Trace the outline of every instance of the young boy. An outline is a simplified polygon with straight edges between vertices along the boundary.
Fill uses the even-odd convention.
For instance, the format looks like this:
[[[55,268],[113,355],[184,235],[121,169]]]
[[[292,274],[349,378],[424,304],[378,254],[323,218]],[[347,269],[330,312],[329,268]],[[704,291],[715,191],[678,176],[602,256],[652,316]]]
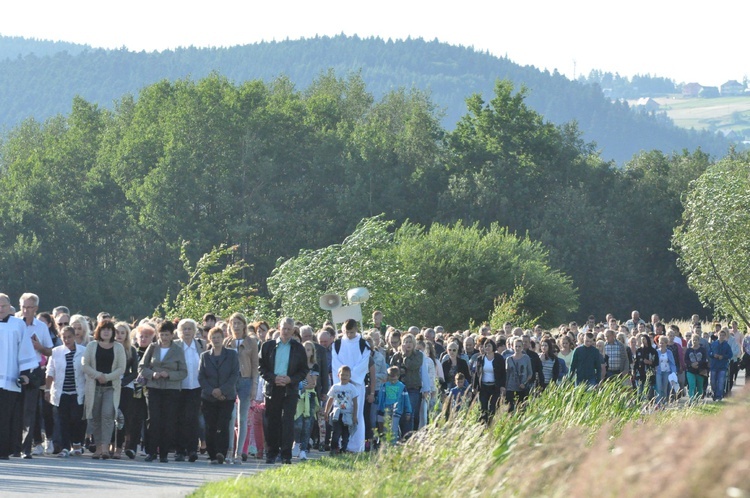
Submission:
[[[349,441],[349,435],[355,431],[357,422],[358,392],[357,388],[350,383],[351,377],[351,368],[345,365],[340,367],[338,371],[340,382],[330,387],[325,412],[332,426],[331,448],[330,452],[331,456],[337,455],[340,449],[345,452]],[[339,445],[339,438],[342,443]]]
[[[467,389],[467,385],[464,373],[458,372],[455,376],[455,387],[451,389],[449,394],[450,398],[451,411],[454,412],[459,410],[464,399],[466,395]]]
[[[398,442],[399,436],[399,426],[401,417],[404,416],[407,421],[411,418],[412,409],[409,397],[404,384],[399,380],[400,370],[396,365],[387,369],[388,381],[381,386],[379,393],[378,408],[378,429],[381,434],[384,433],[384,424],[386,415],[391,417],[391,423],[392,443]]]

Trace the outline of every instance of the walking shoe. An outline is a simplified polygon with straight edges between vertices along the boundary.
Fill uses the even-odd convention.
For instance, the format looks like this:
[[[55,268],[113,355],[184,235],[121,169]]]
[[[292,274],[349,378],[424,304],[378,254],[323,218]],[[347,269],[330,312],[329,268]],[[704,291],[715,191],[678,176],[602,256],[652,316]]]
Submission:
[[[45,453],[43,446],[40,444],[33,449],[33,450],[31,454],[35,456],[39,456],[44,455],[44,451]]]
[[[242,462],[246,462],[248,458],[248,454],[247,453],[243,453],[242,455],[241,453],[241,458]]]
[[[300,451],[299,458],[299,460],[303,461],[307,460],[307,456],[305,451]]]
[[[29,453],[24,453],[22,457],[22,459],[32,459],[32,455]]]
[[[156,455],[147,455],[145,459],[146,462],[152,462],[157,459]]]
[[[67,449],[63,449],[57,456],[61,458],[67,458],[69,455],[69,450]]]
[[[300,453],[300,446],[298,443],[294,443],[292,450],[292,457],[298,457]]]
[[[282,464],[287,465],[291,465],[291,459],[282,459]]]
[[[129,459],[134,460],[136,455],[134,450],[130,449],[126,449],[125,452],[125,454]]]
[[[168,457],[161,457],[160,460],[161,463],[168,463]]]
[[[184,462],[185,460],[185,456],[181,454],[177,454],[179,455],[176,455],[174,461],[177,462]]]
[[[219,453],[216,456],[216,460],[218,463],[219,464],[224,464],[225,460],[225,458],[223,454]]]
[[[190,462],[195,462],[198,458],[198,456],[196,452],[191,452],[188,458],[189,463]]]

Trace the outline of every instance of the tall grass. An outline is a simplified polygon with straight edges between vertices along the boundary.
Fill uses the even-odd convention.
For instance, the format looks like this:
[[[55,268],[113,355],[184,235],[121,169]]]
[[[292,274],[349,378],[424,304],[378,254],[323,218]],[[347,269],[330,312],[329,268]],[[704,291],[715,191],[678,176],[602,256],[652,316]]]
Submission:
[[[657,428],[674,425],[705,410],[702,404],[679,405],[683,408],[653,413],[636,402],[631,388],[612,382],[593,389],[568,383],[550,387],[514,414],[507,415],[502,404],[490,427],[480,423],[476,404],[446,419],[442,417],[419,431],[404,444],[384,447],[378,454],[350,456],[332,459],[325,457],[317,461],[270,470],[236,483],[207,485],[195,496],[259,496],[266,495],[297,496],[450,496],[523,495],[527,496],[554,495],[569,488],[567,484],[593,446],[606,453],[614,450],[618,435],[628,431],[637,431],[645,424]]]

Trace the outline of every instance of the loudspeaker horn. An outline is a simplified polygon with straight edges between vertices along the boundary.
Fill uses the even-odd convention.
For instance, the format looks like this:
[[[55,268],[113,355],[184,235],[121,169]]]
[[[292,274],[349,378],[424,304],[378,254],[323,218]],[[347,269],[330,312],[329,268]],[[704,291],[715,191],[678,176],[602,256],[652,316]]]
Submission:
[[[341,306],[341,297],[337,294],[325,294],[320,297],[319,304],[322,309],[326,310],[331,311]]]

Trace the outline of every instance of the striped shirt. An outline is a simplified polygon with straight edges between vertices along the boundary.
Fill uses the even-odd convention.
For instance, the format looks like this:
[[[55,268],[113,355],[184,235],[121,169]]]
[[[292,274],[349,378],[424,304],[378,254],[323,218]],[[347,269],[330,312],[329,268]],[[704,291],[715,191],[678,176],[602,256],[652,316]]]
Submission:
[[[65,357],[66,363],[65,376],[62,390],[63,394],[76,394],[75,373],[74,366],[74,362],[75,350],[66,353]]]

